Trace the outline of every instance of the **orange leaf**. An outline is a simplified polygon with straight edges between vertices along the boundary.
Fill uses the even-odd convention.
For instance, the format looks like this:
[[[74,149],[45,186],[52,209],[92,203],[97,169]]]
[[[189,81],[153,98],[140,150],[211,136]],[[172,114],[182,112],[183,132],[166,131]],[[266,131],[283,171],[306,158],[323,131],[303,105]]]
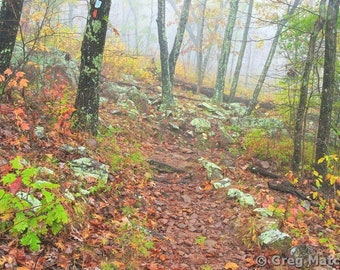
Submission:
[[[16,77],[19,78],[20,78],[24,77],[25,73],[21,71],[20,71],[16,73]]]
[[[30,82],[26,79],[21,79],[19,82],[19,88],[23,88],[28,86],[28,82]]]
[[[9,76],[13,74],[12,70],[8,68],[4,71],[4,74]]]
[[[5,77],[4,76],[0,74],[0,82],[1,82],[5,81]]]
[[[8,87],[16,87],[17,85],[17,84],[16,80],[10,80],[8,84]]]
[[[207,181],[207,183],[206,181],[203,189],[204,191],[208,191],[213,189],[213,185],[212,184],[210,181]]]
[[[21,124],[20,122],[20,126],[23,131],[31,130],[30,129],[30,127],[28,123],[24,122],[22,122]]]
[[[24,114],[24,112],[22,108],[18,108],[14,110],[13,109],[13,113],[17,116],[23,114]]]
[[[161,261],[165,261],[167,259],[166,255],[162,254],[159,256],[159,258]]]
[[[240,267],[235,263],[231,262],[228,262],[224,267],[224,269],[231,270],[236,270]]]

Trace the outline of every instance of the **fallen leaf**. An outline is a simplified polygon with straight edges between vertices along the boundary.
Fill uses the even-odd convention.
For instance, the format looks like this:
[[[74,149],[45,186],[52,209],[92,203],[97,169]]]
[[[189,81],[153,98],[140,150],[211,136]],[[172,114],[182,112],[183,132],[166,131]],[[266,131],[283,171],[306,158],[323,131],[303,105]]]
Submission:
[[[240,267],[235,263],[231,262],[228,262],[224,267],[224,269],[231,270],[236,270]]]

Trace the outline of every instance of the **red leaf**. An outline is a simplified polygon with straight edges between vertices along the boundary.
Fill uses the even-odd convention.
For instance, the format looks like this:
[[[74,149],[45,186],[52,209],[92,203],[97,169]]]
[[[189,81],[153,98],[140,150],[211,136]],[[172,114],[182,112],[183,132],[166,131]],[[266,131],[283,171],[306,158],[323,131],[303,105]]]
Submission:
[[[11,183],[10,188],[10,192],[14,195],[20,190],[22,181],[22,177],[17,177],[15,181]]]
[[[20,126],[23,131],[26,131],[30,129],[30,127],[28,123],[24,122],[23,122],[19,124],[21,125]]]

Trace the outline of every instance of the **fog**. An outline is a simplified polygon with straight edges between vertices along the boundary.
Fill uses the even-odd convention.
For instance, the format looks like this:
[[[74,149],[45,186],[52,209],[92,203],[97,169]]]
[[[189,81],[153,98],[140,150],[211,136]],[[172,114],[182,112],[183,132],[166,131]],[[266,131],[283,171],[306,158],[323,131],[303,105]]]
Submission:
[[[113,35],[118,31],[120,40],[124,43],[129,53],[133,55],[145,55],[159,60],[159,53],[156,22],[157,14],[157,0],[125,0],[123,1],[112,1],[109,23],[108,36]],[[287,4],[275,4],[269,0],[255,0],[255,2],[245,55],[241,71],[240,82],[255,84],[258,77],[266,60],[277,26],[273,21],[280,17],[287,9]],[[213,77],[216,70],[224,29],[227,22],[229,6],[229,1],[217,0],[207,0],[208,15],[204,32],[206,43],[213,47],[207,69]],[[87,0],[67,2],[60,1],[58,17],[60,22],[71,27],[81,37],[85,26],[87,14]],[[247,12],[247,2],[240,2],[237,20],[233,36],[228,74],[231,76],[235,67],[242,38]],[[168,0],[166,8],[166,23],[169,48],[172,44],[177,27],[179,14],[183,1],[176,1],[175,8],[170,4],[171,0]],[[189,69],[194,69],[196,62],[195,44],[186,31],[179,62]],[[266,80],[272,82],[281,74],[285,72],[285,60],[277,50]],[[198,30],[198,21],[200,17],[200,0],[193,0],[187,29],[191,29],[192,33],[196,34]],[[209,34],[212,32],[218,16],[219,29],[215,40],[209,40]],[[317,0],[305,0],[303,4],[316,5]],[[268,9],[266,4],[271,4],[274,8]],[[48,0],[55,4],[59,0]],[[224,6],[223,10],[218,9],[220,5]]]

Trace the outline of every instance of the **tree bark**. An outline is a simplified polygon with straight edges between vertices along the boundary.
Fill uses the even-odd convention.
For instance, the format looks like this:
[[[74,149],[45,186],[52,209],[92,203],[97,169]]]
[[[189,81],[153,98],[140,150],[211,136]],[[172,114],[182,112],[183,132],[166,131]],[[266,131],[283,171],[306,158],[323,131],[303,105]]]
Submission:
[[[174,100],[170,75],[169,62],[168,44],[166,35],[165,22],[165,0],[158,0],[158,15],[157,19],[158,33],[158,37],[160,49],[161,72],[162,90],[162,108],[165,109],[169,107],[173,106]]]
[[[308,51],[304,69],[301,80],[300,92],[299,103],[296,114],[295,122],[294,135],[294,148],[292,164],[292,171],[299,174],[302,157],[302,151],[303,133],[304,135],[303,127],[305,116],[307,112],[307,105],[308,89],[310,73],[313,67],[314,55],[316,46],[317,38],[320,32],[324,26],[324,20],[325,16],[324,12],[325,8],[325,0],[321,0],[319,11],[319,16],[314,25],[310,38]]]
[[[223,43],[219,60],[218,65],[218,69],[216,81],[215,85],[215,89],[213,97],[213,101],[219,104],[223,102],[223,93],[224,93],[226,73],[227,69],[231,45],[231,41],[237,13],[238,9],[239,0],[231,0],[230,4],[230,8],[227,25],[225,30]]]
[[[318,163],[319,159],[328,154],[328,144],[330,135],[331,123],[331,119],[334,95],[335,87],[335,68],[337,44],[337,23],[339,8],[339,0],[329,0],[326,18],[325,41],[324,71],[321,98],[321,102],[319,122],[316,145],[316,153],[315,157],[316,163],[316,170],[323,176],[324,180],[322,187],[322,191],[326,194],[330,191],[331,187],[326,175],[328,171],[327,166],[327,162]]]
[[[201,11],[202,9],[201,20],[199,25],[198,34],[198,38],[199,42],[197,50],[197,68],[196,66],[197,72],[197,87],[196,92],[199,93],[202,86],[204,77],[203,72],[203,66],[202,68],[203,62],[203,48],[204,34],[205,16],[206,6],[207,0],[203,0],[201,4]]]
[[[189,11],[191,3],[191,0],[185,0],[181,11],[180,19],[175,38],[173,46],[169,56],[169,67],[171,83],[173,86],[174,79],[175,69],[181,47],[183,40],[185,30],[189,15]]]
[[[168,49],[168,44],[166,35],[165,22],[165,0],[158,0],[158,14],[157,19],[158,33],[158,37],[160,49],[161,70],[162,90],[162,102],[161,109],[163,110],[168,108],[174,105],[173,89],[173,84],[176,64],[178,59],[180,50],[182,43],[187,21],[188,19],[191,0],[185,0],[183,7],[181,12],[180,19],[172,49],[169,56]]]
[[[244,56],[245,50],[247,45],[247,41],[251,20],[254,1],[255,0],[249,0],[247,17],[244,31],[243,35],[242,42],[238,58],[233,78],[231,86],[230,95],[229,94],[228,104],[229,104],[234,101],[233,100],[235,96],[237,88],[240,73]]]
[[[0,75],[9,67],[15,43],[21,17],[23,5],[24,0],[3,0],[1,4],[0,17]]]
[[[293,15],[301,0],[295,0],[293,4],[289,10],[286,16],[279,22],[269,53],[257,84],[255,89],[253,95],[252,99],[247,109],[246,114],[247,115],[249,116],[251,114],[257,103],[257,100],[267,75],[269,69],[271,65],[273,57],[274,57],[279,39],[282,31],[288,20],[291,15]]]
[[[99,99],[99,78],[102,65],[102,61],[107,29],[111,0],[91,0],[89,4],[89,11],[87,19],[86,27],[81,49],[81,57],[80,74],[77,95],[75,103],[77,118],[77,126],[79,129],[90,133],[96,136],[98,127]]]

